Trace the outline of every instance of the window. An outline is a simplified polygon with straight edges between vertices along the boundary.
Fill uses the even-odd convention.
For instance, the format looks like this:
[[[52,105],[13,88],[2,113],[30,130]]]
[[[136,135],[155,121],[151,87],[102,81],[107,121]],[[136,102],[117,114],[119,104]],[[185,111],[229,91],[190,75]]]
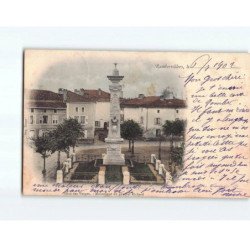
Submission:
[[[33,113],[34,112],[34,108],[31,108],[31,112]]]
[[[78,107],[75,108],[76,112],[78,112]]]
[[[47,124],[48,122],[48,116],[43,116],[43,124]]]
[[[75,118],[78,122],[79,120],[79,116],[74,116],[74,120]]]
[[[140,118],[140,123],[143,124],[144,122],[144,117],[142,115]]]
[[[80,124],[81,122],[81,124],[85,124],[85,116],[81,116]]]
[[[176,113],[179,113],[179,110],[176,110]]]
[[[30,124],[34,124],[34,117],[32,116],[30,116]]]
[[[155,118],[155,125],[161,125],[161,118]]]
[[[46,109],[44,109],[44,113],[46,113]]]
[[[95,127],[100,127],[100,121],[95,121]]]
[[[58,117],[56,116],[52,116],[52,123],[54,124],[58,124]]]
[[[58,110],[54,109],[54,113],[57,113],[57,111]]]
[[[157,110],[157,113],[160,113],[160,110]]]
[[[82,111],[84,114],[84,107],[82,107]]]

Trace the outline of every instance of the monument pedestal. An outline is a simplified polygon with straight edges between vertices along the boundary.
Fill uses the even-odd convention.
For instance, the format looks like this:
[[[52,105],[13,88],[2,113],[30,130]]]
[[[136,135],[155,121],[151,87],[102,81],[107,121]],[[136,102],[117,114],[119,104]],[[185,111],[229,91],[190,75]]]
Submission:
[[[107,145],[107,152],[108,153],[104,154],[103,160],[103,164],[106,165],[124,165],[125,163],[125,159],[124,154],[121,153],[121,145],[119,145],[123,142],[123,138],[115,139],[106,138],[105,141]]]

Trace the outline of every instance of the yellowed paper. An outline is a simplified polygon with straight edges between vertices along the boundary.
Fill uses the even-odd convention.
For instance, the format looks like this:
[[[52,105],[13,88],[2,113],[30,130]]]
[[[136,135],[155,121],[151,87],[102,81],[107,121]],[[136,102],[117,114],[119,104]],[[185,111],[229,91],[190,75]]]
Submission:
[[[250,79],[249,68],[250,59],[248,53],[157,52],[80,51],[72,50],[26,50],[24,54],[24,101],[23,134],[23,194],[28,195],[114,196],[167,197],[247,198],[250,192],[249,181],[250,172],[249,157],[249,83]],[[67,120],[72,118],[78,121],[83,133],[78,139],[75,147],[70,146],[64,150],[47,151],[45,162],[41,153],[37,152],[35,139],[51,134],[50,142],[56,141],[61,135],[53,137],[53,132]],[[141,132],[127,139],[125,123],[132,120],[141,128]],[[184,123],[184,131],[180,133],[179,120]],[[166,125],[168,121],[173,125],[172,130]],[[73,130],[67,129],[69,136],[73,135]]]

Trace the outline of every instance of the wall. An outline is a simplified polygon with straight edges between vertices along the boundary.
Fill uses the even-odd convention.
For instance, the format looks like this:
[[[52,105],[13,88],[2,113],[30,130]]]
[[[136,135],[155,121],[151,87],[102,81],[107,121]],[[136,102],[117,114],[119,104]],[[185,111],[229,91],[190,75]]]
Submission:
[[[81,118],[79,117],[84,116],[85,118],[85,123],[82,123],[83,128],[85,131],[85,138],[94,138],[95,118],[95,110],[96,106],[94,102],[84,102],[80,102],[78,103],[67,103],[67,118],[74,118],[77,116],[78,116],[78,120],[81,124]],[[77,113],[76,108],[78,108],[78,112]],[[84,108],[84,111],[82,111],[82,108]]]
[[[32,113],[30,108],[25,110],[24,115],[24,129],[25,137],[28,138],[35,136],[42,135],[43,132],[48,131],[55,129],[57,125],[63,121],[66,117],[66,109],[46,109],[34,108]],[[43,123],[43,116],[47,116],[48,118],[47,123]],[[30,116],[33,116],[33,124],[30,123]],[[41,119],[42,123],[39,123]],[[56,113],[53,111],[56,110]],[[53,122],[54,119],[54,124]]]
[[[100,128],[103,128],[104,126],[104,122],[109,122],[110,105],[110,102],[97,102],[96,104],[96,108],[95,113],[96,111],[95,117],[95,121],[99,121],[100,123]]]
[[[137,122],[143,127],[144,131],[153,130],[154,130],[154,134],[156,133],[156,129],[161,129],[163,124],[166,120],[170,120],[172,121],[176,119],[186,119],[185,116],[185,109],[180,109],[160,108],[124,108],[122,112],[123,115],[124,113],[124,120],[132,119]],[[155,124],[155,120],[156,118],[160,118],[160,124]],[[143,123],[141,122],[141,116],[143,120]]]

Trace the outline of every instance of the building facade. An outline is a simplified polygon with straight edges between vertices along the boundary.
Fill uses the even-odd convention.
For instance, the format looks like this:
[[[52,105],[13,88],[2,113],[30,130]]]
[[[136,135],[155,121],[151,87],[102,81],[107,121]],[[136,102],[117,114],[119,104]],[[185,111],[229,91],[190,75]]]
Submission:
[[[162,132],[162,126],[165,122],[167,120],[173,121],[177,119],[185,119],[186,104],[184,100],[179,99],[175,98],[168,99],[158,96],[145,96],[141,94],[137,98],[127,99],[123,99],[121,104],[122,110],[122,120],[132,119],[141,125],[144,133],[144,137],[153,138],[159,136]]]
[[[100,89],[100,88],[96,90],[94,89],[83,89],[83,88],[79,90],[75,89],[74,92],[75,93],[82,96],[86,99],[90,100],[91,102],[95,103],[95,110],[94,114],[95,118],[95,124],[94,126],[96,130],[105,128],[108,125],[110,108],[110,93],[104,91]]]
[[[63,96],[54,92],[45,90],[31,90],[27,92],[29,97],[24,99],[26,100],[25,104],[24,115],[24,138],[29,139],[35,137],[40,136],[45,132],[51,131],[51,130],[55,129],[57,125],[63,121],[66,117],[66,105],[63,101]]]
[[[67,113],[67,118],[73,118],[77,120],[81,125],[84,133],[84,138],[81,138],[83,142],[89,141],[90,142],[94,140],[95,120],[95,115],[96,105],[94,101],[90,98],[74,92],[69,91],[64,89],[63,92],[67,93],[65,94],[63,93],[65,100],[67,108],[66,115]],[[61,91],[59,90],[62,94],[62,89]],[[66,99],[65,97],[66,94]]]
[[[97,135],[108,129],[109,114],[110,110],[110,94],[100,89],[94,90],[76,89],[72,91],[60,88],[57,93],[45,90],[31,90],[27,102],[26,108],[24,111],[24,130],[25,138],[29,138],[41,135],[45,132],[52,130],[66,118],[75,118],[82,126],[85,138],[81,138],[83,142],[93,142]],[[141,94],[136,98],[121,98],[120,102],[121,110],[121,123],[126,120],[132,119],[140,124],[143,129],[145,138],[153,138],[161,134],[162,126],[166,120],[186,119],[185,110],[186,112],[186,104],[184,100],[171,97],[171,99],[158,96],[145,96]]]

